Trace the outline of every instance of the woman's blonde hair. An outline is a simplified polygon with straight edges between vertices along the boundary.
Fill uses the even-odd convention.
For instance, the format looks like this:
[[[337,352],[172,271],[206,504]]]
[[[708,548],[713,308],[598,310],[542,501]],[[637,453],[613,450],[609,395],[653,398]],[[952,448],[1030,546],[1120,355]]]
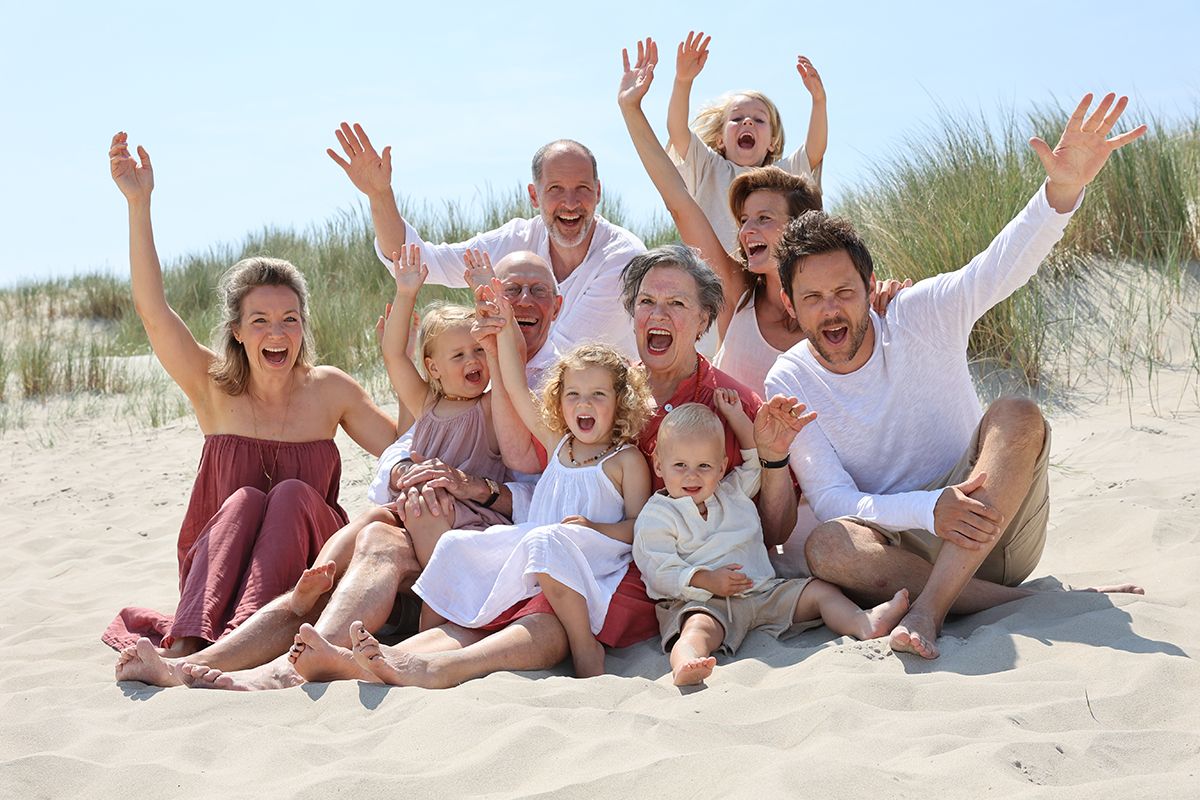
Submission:
[[[696,114],[689,126],[703,143],[723,157],[727,157],[724,149],[723,129],[729,117],[729,110],[739,97],[761,101],[767,109],[771,133],[770,146],[761,166],[769,165],[782,158],[784,146],[784,131],[778,108],[770,99],[760,92],[753,90],[725,93],[705,106]]]
[[[612,439],[615,444],[622,445],[636,440],[650,416],[651,394],[642,369],[633,367],[618,351],[608,345],[597,343],[585,343],[574,348],[561,358],[548,370],[542,398],[541,413],[544,424],[559,435],[567,433],[568,427],[562,413],[561,403],[566,370],[600,367],[609,371],[613,378],[616,403]]]
[[[448,330],[465,325],[469,327],[475,319],[475,310],[461,305],[442,302],[437,302],[428,307],[421,318],[415,341],[416,365],[419,373],[427,382],[436,395],[440,396],[444,394],[439,380],[430,375],[425,362],[430,357],[435,341]]]
[[[237,262],[226,271],[218,285],[218,294],[221,301],[221,319],[213,330],[212,347],[218,358],[209,366],[209,375],[223,391],[232,396],[239,396],[247,390],[250,371],[249,360],[244,347],[235,337],[235,328],[241,323],[244,298],[251,290],[264,286],[281,286],[291,289],[297,296],[303,334],[295,365],[307,369],[313,366],[315,351],[308,311],[308,288],[302,273],[291,263],[282,259],[267,257],[250,257]]]

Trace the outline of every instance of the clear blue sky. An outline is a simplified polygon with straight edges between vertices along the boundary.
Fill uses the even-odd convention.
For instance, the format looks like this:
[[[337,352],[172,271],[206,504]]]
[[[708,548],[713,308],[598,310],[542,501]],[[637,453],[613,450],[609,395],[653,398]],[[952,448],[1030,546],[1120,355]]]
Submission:
[[[528,160],[538,145],[560,136],[580,139],[597,152],[604,189],[620,195],[633,215],[650,216],[659,203],[629,144],[615,102],[621,48],[648,34],[659,40],[663,59],[646,111],[663,137],[675,45],[690,27],[713,33],[712,55],[694,90],[693,105],[731,88],[759,88],[779,103],[791,146],[803,138],[810,104],[793,66],[798,51],[810,56],[826,80],[831,128],[824,187],[834,198],[935,116],[937,106],[991,113],[1111,89],[1135,97],[1131,121],[1146,114],[1194,113],[1200,99],[1200,4],[1192,2],[841,3],[692,2],[687,17],[647,2],[528,4],[513,14],[492,3],[208,3],[175,10],[135,11],[135,6],[87,3],[7,3],[0,38],[0,105],[9,154],[0,161],[0,286],[35,277],[127,268],[124,202],[108,178],[106,151],[112,133],[121,128],[150,150],[156,166],[155,224],[163,259],[233,241],[265,225],[307,226],[355,203],[358,195],[323,151],[334,143],[332,131],[341,119],[362,121],[377,143],[394,145],[396,189],[418,200],[476,199],[487,186],[503,190],[528,181]]]

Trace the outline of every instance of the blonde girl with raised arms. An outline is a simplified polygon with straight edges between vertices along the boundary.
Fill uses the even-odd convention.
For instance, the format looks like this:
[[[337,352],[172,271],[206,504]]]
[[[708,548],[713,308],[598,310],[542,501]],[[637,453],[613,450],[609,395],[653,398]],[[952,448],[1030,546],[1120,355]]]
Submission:
[[[413,311],[428,271],[415,244],[393,254],[396,294],[383,331],[382,350],[390,381],[401,403],[417,420],[413,431],[412,452],[436,458],[471,475],[483,478],[490,494],[474,502],[448,498],[438,514],[428,513],[425,495],[413,487],[396,500],[397,513],[409,534],[418,562],[424,567],[429,561],[438,538],[449,528],[480,529],[509,521],[493,508],[507,475],[492,422],[493,393],[488,391],[489,382],[497,372],[494,349],[490,353],[471,333],[476,317],[473,308],[448,304],[433,306],[423,314],[418,328],[414,359],[407,356]],[[485,256],[474,252],[467,260],[468,267]]]
[[[677,49],[676,74],[668,109],[669,153],[683,178],[689,192],[703,210],[726,252],[736,249],[739,225],[730,212],[729,188],[735,178],[753,168],[774,165],[791,174],[810,178],[818,188],[828,135],[825,87],[818,72],[806,56],[797,56],[796,69],[812,100],[812,109],[805,143],[789,156],[784,157],[784,131],[777,106],[761,92],[750,90],[726,93],[702,108],[688,125],[691,85],[703,69],[708,57],[711,38],[702,32],[690,32]]]
[[[599,343],[576,346],[548,371],[541,404],[529,393],[518,346],[520,333],[497,281],[485,298],[505,321],[497,337],[501,375],[516,415],[550,454],[546,469],[536,485],[527,523],[493,527],[483,532],[454,531],[443,536],[414,590],[440,618],[471,628],[482,628],[518,602],[543,591],[567,633],[576,675],[584,678],[604,673],[604,647],[594,637],[601,629],[613,595],[630,562],[634,521],[650,494],[650,469],[634,442],[649,415],[649,392],[643,377],[615,349]],[[381,679],[390,682],[385,658],[362,658]],[[355,644],[358,654],[377,645],[369,640]],[[428,614],[422,624],[438,622]]]

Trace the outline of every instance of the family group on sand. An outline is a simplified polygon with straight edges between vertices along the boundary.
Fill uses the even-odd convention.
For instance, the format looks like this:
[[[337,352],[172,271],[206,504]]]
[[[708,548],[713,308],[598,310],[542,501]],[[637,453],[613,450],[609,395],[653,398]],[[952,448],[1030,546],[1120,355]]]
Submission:
[[[913,284],[877,281],[868,247],[850,221],[823,213],[820,180],[828,134],[822,77],[805,56],[795,66],[813,106],[804,145],[787,157],[777,106],[757,91],[730,93],[688,121],[691,85],[708,58],[710,38],[700,32],[679,43],[664,149],[641,108],[659,61],[654,40],[625,53],[617,100],[634,146],[683,242],[647,250],[635,235],[596,214],[602,191],[596,159],[579,141],[555,140],[534,153],[529,198],[537,213],[455,244],[429,244],[400,214],[393,191],[391,148],[376,149],[362,126],[341,124],[329,154],[369,201],[378,257],[395,278],[395,294],[378,338],[400,413],[394,420],[344,371],[315,363],[310,299],[302,273],[286,260],[252,256],[233,265],[220,282],[221,317],[211,348],[200,344],[167,302],[151,227],[152,163],[144,147],[132,156],[125,132],[114,135],[109,154],[113,179],[128,201],[132,294],[154,353],[188,397],[205,440],[178,544],[180,601],[173,614],[126,607],[102,637],[120,652],[115,677],[163,686],[262,689],[347,679],[440,689],[500,670],[547,670],[569,657],[578,678],[604,674],[606,649],[659,637],[676,685],[699,684],[756,629],[778,637],[821,624],[858,640],[886,637],[892,650],[934,660],[943,621],[1035,594],[1020,585],[1040,561],[1047,530],[1050,429],[1035,402],[1004,396],[983,409],[968,372],[967,343],[974,322],[1034,276],[1112,152],[1144,134],[1145,125],[1111,136],[1128,98],[1081,99],[1056,146],[1030,139],[1047,177],[1015,217],[968,265]],[[339,505],[340,459],[332,438],[339,427],[379,461],[370,510],[351,520]],[[425,283],[472,289],[474,306],[443,304],[424,309],[413,331],[418,293]],[[376,637],[419,606],[418,631],[388,646]],[[715,328],[717,349],[711,362],[700,343]],[[1126,584],[1096,590],[1142,592]]]

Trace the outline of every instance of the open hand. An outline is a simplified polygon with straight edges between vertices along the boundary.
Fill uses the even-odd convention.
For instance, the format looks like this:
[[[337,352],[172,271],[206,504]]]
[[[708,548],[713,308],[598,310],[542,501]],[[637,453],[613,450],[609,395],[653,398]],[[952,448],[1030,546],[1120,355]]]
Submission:
[[[973,492],[982,487],[987,477],[984,472],[964,482],[944,488],[936,503],[934,511],[935,536],[970,550],[978,550],[991,543],[1001,535],[1002,515],[995,509],[969,496]]]
[[[1114,93],[1106,94],[1094,112],[1084,120],[1093,99],[1093,94],[1087,93],[1072,114],[1058,143],[1053,149],[1041,138],[1033,137],[1028,141],[1045,168],[1049,179],[1047,194],[1051,206],[1060,212],[1066,212],[1073,206],[1083,188],[1094,179],[1106,162],[1112,152],[1142,136],[1148,128],[1144,124],[1109,140],[1108,135],[1120,118],[1128,102],[1126,95],[1117,99]]]
[[[496,276],[488,253],[481,249],[468,249],[464,254],[463,258],[465,267],[464,274],[464,279],[468,287],[473,290],[480,286],[487,284]]]
[[[770,461],[776,461],[787,456],[792,442],[799,431],[818,417],[815,411],[806,413],[806,406],[795,397],[776,395],[760,407],[754,422],[754,438],[760,457]]]
[[[114,181],[124,196],[130,201],[148,199],[153,189],[154,183],[152,166],[147,151],[139,145],[137,151],[140,163],[130,155],[128,147],[128,134],[122,131],[115,134],[112,139],[109,152],[111,174]]]
[[[368,196],[391,192],[392,165],[391,160],[391,146],[385,146],[381,155],[377,153],[361,125],[357,123],[352,127],[344,121],[334,133],[349,160],[343,159],[332,148],[326,150],[328,154],[346,173],[355,187]]]
[[[823,102],[827,98],[821,77],[809,58],[798,54],[796,68],[802,79],[804,86],[810,93],[814,102]]]
[[[413,244],[400,247],[400,251],[392,253],[393,268],[397,295],[402,297],[415,298],[423,285],[428,274],[428,267],[421,259],[420,246]]]
[[[706,37],[703,31],[698,33],[689,32],[685,41],[680,43],[677,50],[676,71],[676,80],[690,82],[694,80],[702,70],[709,54],[708,47],[711,40],[711,36]]]
[[[624,71],[618,91],[618,104],[622,107],[637,107],[647,92],[653,80],[653,71],[658,61],[657,44],[648,36],[644,41],[639,41],[637,48],[637,60],[631,69],[627,48],[622,50]]]

